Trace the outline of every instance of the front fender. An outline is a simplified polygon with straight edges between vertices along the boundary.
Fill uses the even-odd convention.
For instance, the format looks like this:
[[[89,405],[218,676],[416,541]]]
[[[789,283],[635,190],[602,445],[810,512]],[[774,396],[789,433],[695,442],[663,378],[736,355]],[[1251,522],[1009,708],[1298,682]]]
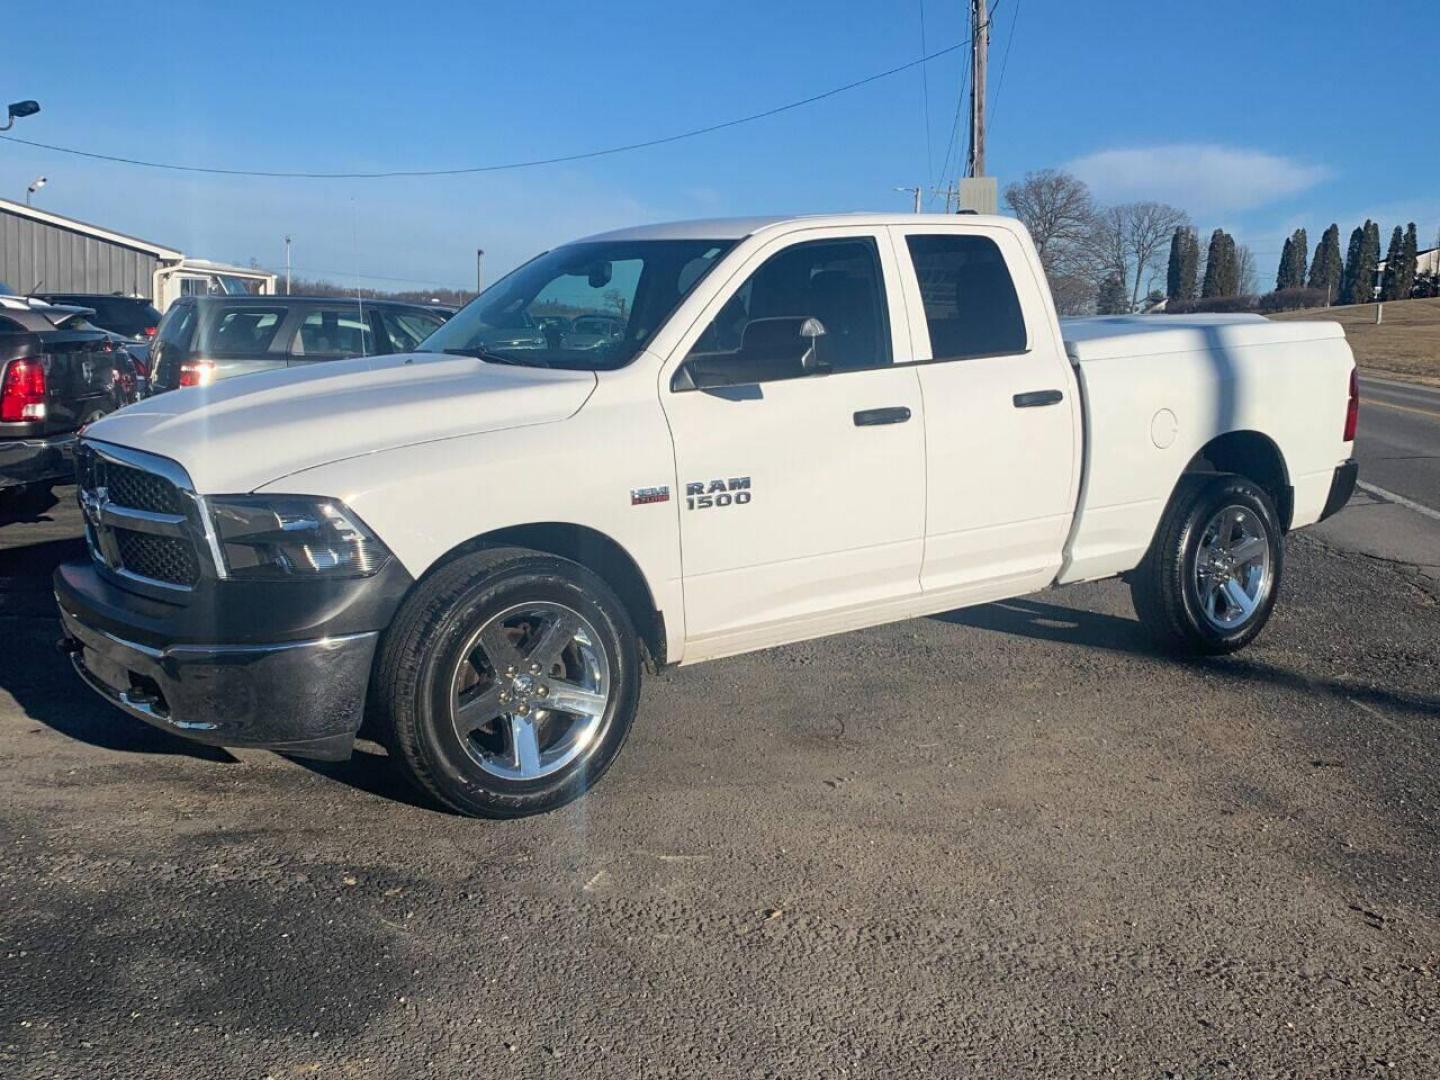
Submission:
[[[600,392],[577,414],[565,420],[398,447],[307,469],[266,485],[260,491],[342,498],[368,525],[417,580],[455,548],[485,534],[541,523],[560,522],[582,526],[609,537],[632,557],[664,617],[675,660],[684,640],[677,499],[632,502],[632,492],[643,488],[676,490],[672,444],[657,400]]]

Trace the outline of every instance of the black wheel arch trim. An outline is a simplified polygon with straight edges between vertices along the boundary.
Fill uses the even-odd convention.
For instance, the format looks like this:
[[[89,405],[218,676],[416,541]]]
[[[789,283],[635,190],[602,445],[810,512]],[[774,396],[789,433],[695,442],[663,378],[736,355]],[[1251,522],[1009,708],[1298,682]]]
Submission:
[[[653,671],[668,665],[668,641],[665,615],[658,605],[648,579],[629,550],[609,535],[592,527],[572,522],[546,521],[505,526],[476,536],[457,544],[434,561],[418,578],[421,582],[459,557],[482,548],[497,547],[519,547],[567,559],[598,575],[615,593],[625,607],[640,637],[644,664]]]

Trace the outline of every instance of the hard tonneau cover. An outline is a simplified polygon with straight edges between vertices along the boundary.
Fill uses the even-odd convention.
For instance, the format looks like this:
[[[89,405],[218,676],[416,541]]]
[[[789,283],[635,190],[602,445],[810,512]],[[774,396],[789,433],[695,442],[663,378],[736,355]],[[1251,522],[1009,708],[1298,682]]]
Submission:
[[[1338,323],[1322,320],[1276,322],[1259,315],[1243,314],[1198,314],[1185,316],[1109,316],[1060,320],[1067,353],[1073,362],[1205,350],[1248,348],[1263,345],[1343,338],[1343,330]]]

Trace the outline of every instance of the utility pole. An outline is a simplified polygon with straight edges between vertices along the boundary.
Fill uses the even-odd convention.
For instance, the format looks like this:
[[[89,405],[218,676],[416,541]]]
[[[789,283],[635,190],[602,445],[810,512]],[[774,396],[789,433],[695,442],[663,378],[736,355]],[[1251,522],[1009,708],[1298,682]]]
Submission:
[[[952,181],[943,188],[932,188],[932,194],[944,197],[944,213],[951,213],[952,205],[956,207],[957,212],[960,207],[960,194],[956,182]]]
[[[476,292],[477,294],[483,291],[483,262],[484,250],[477,247],[476,254]]]
[[[970,0],[971,12],[972,83],[971,92],[970,152],[967,173],[968,177],[980,177],[985,175],[985,120],[986,74],[989,38],[989,21],[984,0]]]
[[[291,252],[292,244],[292,237],[288,234],[284,236],[285,252],[285,290],[287,296],[291,294],[292,268],[292,256]]]

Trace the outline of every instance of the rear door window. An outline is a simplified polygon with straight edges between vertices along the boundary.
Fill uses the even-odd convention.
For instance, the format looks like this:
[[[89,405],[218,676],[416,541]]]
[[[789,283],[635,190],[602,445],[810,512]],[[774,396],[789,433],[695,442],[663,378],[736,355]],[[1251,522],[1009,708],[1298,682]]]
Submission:
[[[262,355],[269,350],[286,313],[283,307],[225,305],[212,308],[211,317],[200,342],[198,351],[206,355],[240,357]]]
[[[302,321],[291,348],[291,356],[312,360],[333,359],[374,354],[376,350],[371,326],[358,305],[349,305],[343,308],[318,308],[308,313]]]
[[[920,289],[934,360],[946,360],[989,355],[1024,353],[1027,348],[1027,333],[1014,283],[999,247],[989,237],[960,234],[909,235],[906,239]]]

